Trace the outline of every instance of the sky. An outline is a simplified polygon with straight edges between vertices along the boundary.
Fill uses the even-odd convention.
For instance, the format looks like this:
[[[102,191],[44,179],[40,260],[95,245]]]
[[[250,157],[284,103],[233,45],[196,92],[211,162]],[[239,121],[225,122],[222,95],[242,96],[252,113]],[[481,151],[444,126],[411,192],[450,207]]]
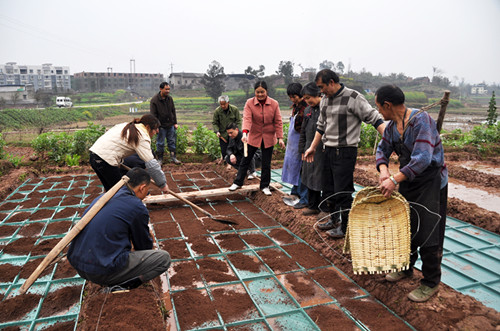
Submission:
[[[468,83],[500,83],[500,0],[351,0],[347,1],[329,0],[279,0],[259,1],[237,0],[167,0],[161,1],[139,0],[85,0],[0,0],[0,64],[11,62],[24,65],[39,65],[46,63],[70,67],[70,72],[106,72],[109,66],[115,72],[130,72],[130,60],[135,59],[135,72],[170,74],[172,72],[191,72],[204,73],[212,61],[218,61],[224,68],[225,74],[242,73],[249,66],[256,68],[264,64],[266,76],[276,72],[280,61],[293,61],[296,75],[308,67],[318,68],[322,61],[343,62],[346,68],[356,71],[366,70],[376,74],[403,73],[411,77],[432,76],[434,66],[455,84],[463,80]]]

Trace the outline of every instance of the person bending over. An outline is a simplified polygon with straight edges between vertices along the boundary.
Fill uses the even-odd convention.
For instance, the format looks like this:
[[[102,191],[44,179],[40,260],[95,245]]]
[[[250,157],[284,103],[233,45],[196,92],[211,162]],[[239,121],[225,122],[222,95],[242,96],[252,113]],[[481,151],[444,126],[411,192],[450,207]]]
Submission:
[[[151,176],[143,169],[135,168],[126,173],[130,179],[126,186],[122,187],[102,208],[79,234],[71,242],[67,255],[68,260],[82,278],[103,286],[119,289],[134,289],[143,283],[156,277],[163,273],[169,268],[171,261],[169,253],[163,250],[153,250],[153,243],[148,229],[149,215],[148,211],[142,201],[149,192]],[[100,197],[97,197],[85,211],[85,215]]]

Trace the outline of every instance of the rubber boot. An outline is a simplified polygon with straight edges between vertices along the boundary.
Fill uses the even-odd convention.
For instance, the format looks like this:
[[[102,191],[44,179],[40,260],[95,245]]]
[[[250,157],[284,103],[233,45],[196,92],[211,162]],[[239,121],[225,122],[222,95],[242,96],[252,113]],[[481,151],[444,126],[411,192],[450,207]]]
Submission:
[[[176,152],[170,152],[170,159],[172,163],[173,161],[173,163],[178,165],[182,163],[176,158]]]

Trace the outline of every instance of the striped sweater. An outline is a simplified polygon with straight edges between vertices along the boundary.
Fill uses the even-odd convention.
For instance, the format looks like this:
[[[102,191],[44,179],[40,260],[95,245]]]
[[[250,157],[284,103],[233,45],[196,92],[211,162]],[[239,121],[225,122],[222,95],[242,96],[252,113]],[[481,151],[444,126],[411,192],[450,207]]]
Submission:
[[[322,136],[322,141],[326,147],[357,147],[360,139],[361,122],[372,124],[375,128],[384,122],[380,113],[371,106],[362,94],[341,84],[341,88],[333,97],[324,96],[320,103],[320,113],[317,124],[317,130]]]

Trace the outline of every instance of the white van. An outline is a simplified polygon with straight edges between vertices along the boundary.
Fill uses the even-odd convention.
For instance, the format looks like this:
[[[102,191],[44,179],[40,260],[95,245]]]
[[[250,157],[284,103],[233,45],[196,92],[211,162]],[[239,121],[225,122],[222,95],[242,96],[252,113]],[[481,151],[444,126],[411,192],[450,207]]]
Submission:
[[[62,107],[72,107],[72,105],[73,105],[71,100],[69,97],[65,97],[59,96],[56,99],[56,105],[61,108]]]

